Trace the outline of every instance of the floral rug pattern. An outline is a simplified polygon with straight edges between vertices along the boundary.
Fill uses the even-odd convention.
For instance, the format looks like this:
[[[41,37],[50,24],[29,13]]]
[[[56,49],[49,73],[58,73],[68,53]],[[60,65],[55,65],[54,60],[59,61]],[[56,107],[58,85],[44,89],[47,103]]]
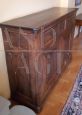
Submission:
[[[82,67],[81,67],[76,79],[74,86],[68,99],[65,105],[61,114],[62,115],[82,115]]]

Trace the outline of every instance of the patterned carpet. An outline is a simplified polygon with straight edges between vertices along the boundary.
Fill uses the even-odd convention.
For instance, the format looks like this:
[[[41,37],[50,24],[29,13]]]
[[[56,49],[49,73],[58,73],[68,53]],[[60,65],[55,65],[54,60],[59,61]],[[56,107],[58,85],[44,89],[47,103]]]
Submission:
[[[62,115],[82,115],[82,65],[79,72],[78,72],[76,80],[74,86],[68,99],[65,105],[61,114]]]

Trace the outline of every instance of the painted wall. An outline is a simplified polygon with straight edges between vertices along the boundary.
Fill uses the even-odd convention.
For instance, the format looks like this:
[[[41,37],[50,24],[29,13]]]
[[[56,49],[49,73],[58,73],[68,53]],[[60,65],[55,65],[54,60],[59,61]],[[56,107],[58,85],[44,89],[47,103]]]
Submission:
[[[79,7],[79,9],[77,13],[77,14],[82,13],[82,3]]]
[[[55,0],[55,3],[54,0],[0,0],[0,22],[2,22],[10,19],[19,17],[25,15],[35,12],[37,12],[41,10],[49,8],[54,6],[58,6],[59,2],[58,0]],[[7,98],[11,97],[10,96],[10,91],[8,77],[6,65],[5,59],[5,55],[4,51],[3,42],[1,30],[0,31],[0,95],[5,96]]]
[[[68,7],[68,0],[60,0],[59,3],[60,7]]]
[[[75,7],[75,0],[68,0],[68,7]],[[82,11],[82,4],[76,7],[77,8],[78,8],[77,14],[81,13]]]
[[[68,7],[75,7],[75,0],[68,0]]]
[[[21,16],[35,12],[48,8],[54,6],[54,0],[0,0],[0,21],[2,21],[17,17]],[[55,3],[56,5],[56,2]]]
[[[59,0],[58,3],[59,1],[58,5],[59,3],[61,7],[65,7],[74,8],[75,6],[75,0]],[[77,13],[78,14],[82,12],[82,3],[81,5],[76,8],[80,8],[79,9]]]

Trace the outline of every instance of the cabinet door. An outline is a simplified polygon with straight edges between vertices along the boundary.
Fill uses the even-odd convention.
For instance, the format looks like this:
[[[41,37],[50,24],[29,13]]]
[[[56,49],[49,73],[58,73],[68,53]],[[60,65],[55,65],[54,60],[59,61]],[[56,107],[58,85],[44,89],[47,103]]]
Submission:
[[[46,73],[47,79],[46,77],[47,81],[47,85],[50,85],[48,84],[52,83],[53,80],[56,80],[57,70],[56,71],[57,67],[57,59],[56,55],[55,50],[53,50],[49,53],[47,53],[45,54],[46,62]]]
[[[19,46],[19,40],[20,42],[19,37],[19,30],[17,27],[16,29],[11,27],[3,27],[2,30],[3,35],[3,39],[5,51],[11,52],[12,50],[12,53],[15,49],[15,51],[18,50]]]
[[[30,78],[31,79],[29,71],[29,59],[28,46],[29,48],[28,43],[28,41],[26,41],[26,37],[31,36],[28,38],[32,38],[32,34],[27,32],[27,34],[25,34],[25,38],[23,35],[19,34],[19,29],[9,27],[7,28],[3,28],[3,32],[4,44],[6,55],[6,61],[8,70],[8,74],[10,83],[11,91],[11,95],[15,98],[21,102],[22,101],[24,101],[21,98],[25,99],[31,102],[32,102],[32,94],[30,80],[31,82]],[[22,51],[26,51],[27,52],[22,52]]]
[[[57,35],[55,34],[57,34],[57,30],[56,26],[51,27],[53,26],[51,26],[47,26],[49,27],[45,27],[41,29],[41,31],[40,35],[41,33],[40,38],[40,44],[42,49],[49,50],[53,48],[53,49],[56,48],[56,39]]]
[[[29,86],[29,76],[28,63],[28,54],[26,53],[17,53],[17,54],[13,56],[13,61],[12,59],[13,66],[15,62],[16,59],[16,66],[15,64],[16,68],[16,76],[17,88],[17,92],[27,95],[28,95],[29,90],[28,92]]]
[[[38,61],[38,71],[39,69],[38,76],[38,82],[37,80],[38,88],[38,92],[39,96],[38,94],[39,98],[38,96],[39,99],[38,100],[42,101],[45,97],[56,81],[58,77],[57,72],[57,56],[55,50],[53,50],[50,52],[42,53],[40,56],[39,60]]]
[[[70,32],[69,30],[69,33],[65,31],[67,33],[61,36],[60,37],[58,41],[58,46],[57,59],[57,69],[58,67],[57,72],[57,73],[61,74],[62,72],[70,62],[72,57],[72,47],[73,37]]]
[[[65,40],[63,35],[59,37],[61,38],[58,39],[58,44],[57,48],[58,46],[57,50],[58,48],[57,53],[57,73],[61,74],[62,70],[63,70],[64,66],[66,63],[64,59],[65,53]]]
[[[66,64],[69,64],[70,60],[71,62],[72,54],[72,47],[73,41],[73,37],[70,32],[66,35],[65,40],[65,51],[66,49],[65,56]]]
[[[14,94],[16,95],[20,95],[18,94],[23,95],[29,97],[27,98],[31,97],[31,93],[30,82],[29,83],[30,80],[29,69],[28,54],[29,53],[16,53],[12,52],[14,53],[8,53],[7,51],[6,56],[6,58],[8,70],[9,77],[11,89],[12,94],[16,93]]]
[[[16,85],[17,87],[16,83],[15,70],[14,65],[12,65],[12,63],[13,53],[9,52],[5,52],[6,56],[6,60],[8,73],[9,80],[11,92],[11,96],[14,97],[16,89]]]

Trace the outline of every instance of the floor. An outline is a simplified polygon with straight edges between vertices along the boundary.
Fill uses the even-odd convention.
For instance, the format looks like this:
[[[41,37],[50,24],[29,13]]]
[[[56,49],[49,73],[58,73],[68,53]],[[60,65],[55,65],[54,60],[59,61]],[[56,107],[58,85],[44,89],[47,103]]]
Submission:
[[[44,104],[43,110],[37,115],[61,115],[61,112],[65,103],[66,103],[66,101],[73,87],[73,85],[75,81],[76,77],[82,63],[82,32],[79,37],[76,39],[74,39],[72,54],[73,54],[72,62],[71,63],[65,71],[55,87],[54,87],[52,91],[49,95]]]

